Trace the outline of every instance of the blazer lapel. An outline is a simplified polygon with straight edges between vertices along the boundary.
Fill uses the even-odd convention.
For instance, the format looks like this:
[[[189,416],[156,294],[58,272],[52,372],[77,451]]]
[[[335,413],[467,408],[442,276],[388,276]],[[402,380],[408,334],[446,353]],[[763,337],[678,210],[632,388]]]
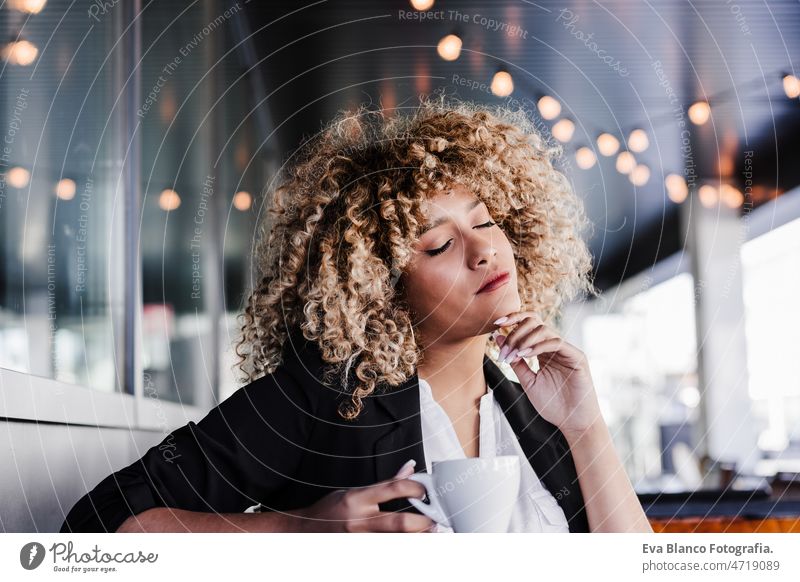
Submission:
[[[487,381],[519,441],[520,445],[536,474],[562,508],[568,521],[570,532],[588,532],[589,528],[584,503],[571,453],[565,439],[557,427],[543,418],[533,406],[520,384],[509,379],[492,360],[485,355],[483,365]]]
[[[416,462],[416,472],[425,472],[426,468],[421,423],[418,375],[416,374],[400,386],[383,391],[377,392],[370,397],[393,421],[385,426],[389,429],[376,440],[374,450],[377,482],[392,479],[405,462],[413,458]],[[380,504],[379,508],[384,511],[407,511],[420,512],[404,499],[397,499]]]

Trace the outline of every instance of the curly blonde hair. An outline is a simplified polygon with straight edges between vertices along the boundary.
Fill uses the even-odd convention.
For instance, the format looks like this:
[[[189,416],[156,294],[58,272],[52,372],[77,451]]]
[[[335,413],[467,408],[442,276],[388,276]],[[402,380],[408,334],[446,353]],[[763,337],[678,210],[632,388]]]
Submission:
[[[297,151],[272,190],[272,204],[261,226],[254,258],[261,275],[240,316],[241,334],[235,348],[244,382],[273,372],[282,360],[282,349],[292,328],[300,327],[305,338],[317,344],[327,367],[322,382],[340,381],[345,391],[353,369],[356,379],[351,400],[339,406],[339,416],[353,421],[363,409],[363,401],[380,385],[398,386],[414,375],[423,355],[412,330],[413,319],[398,279],[413,257],[412,247],[426,221],[423,202],[458,183],[468,187],[485,203],[493,219],[507,234],[515,255],[522,309],[536,311],[550,324],[559,316],[563,303],[583,291],[597,294],[590,280],[591,258],[580,232],[590,224],[566,177],[552,163],[562,150],[542,137],[523,111],[500,106],[484,106],[440,96],[420,98],[420,104],[410,114],[389,116],[362,106],[353,111],[343,111]],[[498,346],[489,339],[486,354],[495,358]]]

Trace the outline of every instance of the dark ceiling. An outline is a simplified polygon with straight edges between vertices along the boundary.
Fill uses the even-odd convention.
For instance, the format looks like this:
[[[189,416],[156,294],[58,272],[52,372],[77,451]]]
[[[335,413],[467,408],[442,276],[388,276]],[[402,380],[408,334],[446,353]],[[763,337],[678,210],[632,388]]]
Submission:
[[[800,152],[797,135],[800,102],[786,98],[780,81],[783,71],[796,72],[792,61],[800,55],[800,5],[794,0],[731,3],[718,1],[563,1],[437,1],[429,12],[438,17],[421,21],[407,18],[412,6],[406,1],[369,2],[325,0],[316,2],[274,1],[246,3],[243,20],[237,23],[260,104],[257,113],[263,137],[262,148],[284,159],[306,136],[314,133],[340,109],[367,102],[377,108],[414,107],[418,95],[442,89],[460,98],[489,103],[508,101],[528,109],[544,129],[552,126],[535,112],[536,98],[545,93],[560,99],[563,115],[575,121],[576,133],[559,162],[584,201],[595,228],[589,243],[595,259],[598,286],[606,288],[682,248],[677,206],[667,198],[662,177],[692,164],[700,180],[724,178],[739,184],[744,150],[753,150],[759,178],[765,186],[784,191],[800,182],[795,160]],[[603,158],[589,171],[577,169],[573,155],[577,145],[593,146],[596,135],[604,130],[623,138],[636,126],[647,130],[651,147],[636,158],[652,170],[648,184],[636,188],[614,168],[614,157]],[[708,99],[714,111],[710,122],[701,127],[691,126],[691,151],[685,156],[681,149],[680,109],[698,99]],[[462,79],[488,84],[500,66],[512,73],[516,87],[510,98],[500,99],[484,89],[472,89],[457,82]],[[463,40],[462,54],[457,61],[445,62],[435,53],[438,39],[455,31]]]

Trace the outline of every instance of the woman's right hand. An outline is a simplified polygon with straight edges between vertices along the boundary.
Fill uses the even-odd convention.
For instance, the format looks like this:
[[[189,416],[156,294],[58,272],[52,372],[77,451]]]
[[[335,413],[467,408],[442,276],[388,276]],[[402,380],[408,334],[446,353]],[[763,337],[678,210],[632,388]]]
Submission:
[[[299,531],[306,532],[332,532],[347,533],[370,532],[388,532],[402,533],[434,531],[436,523],[426,516],[410,512],[384,512],[379,510],[378,504],[398,498],[416,497],[422,499],[425,494],[425,488],[419,483],[406,478],[415,472],[413,462],[408,462],[392,479],[380,482],[373,485],[349,490],[343,489],[334,491],[307,508],[292,512],[296,519]]]

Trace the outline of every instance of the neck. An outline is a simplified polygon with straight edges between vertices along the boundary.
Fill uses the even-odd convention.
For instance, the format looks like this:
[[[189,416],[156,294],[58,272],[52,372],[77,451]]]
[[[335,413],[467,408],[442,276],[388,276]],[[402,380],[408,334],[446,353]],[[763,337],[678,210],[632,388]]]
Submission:
[[[425,347],[422,361],[418,367],[418,376],[425,379],[430,385],[432,394],[437,401],[446,401],[452,405],[468,408],[474,406],[481,397],[486,394],[486,382],[483,371],[483,360],[488,334],[451,342],[440,341]]]

